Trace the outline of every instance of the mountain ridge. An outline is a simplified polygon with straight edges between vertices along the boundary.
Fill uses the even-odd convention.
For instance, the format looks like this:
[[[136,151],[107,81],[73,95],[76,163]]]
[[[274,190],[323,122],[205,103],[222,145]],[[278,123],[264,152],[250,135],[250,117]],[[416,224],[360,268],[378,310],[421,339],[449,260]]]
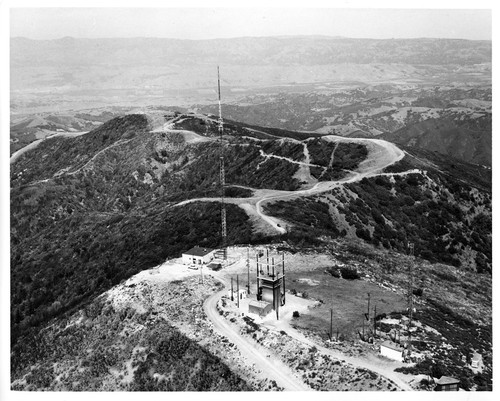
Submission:
[[[30,58],[35,57],[44,65],[53,65],[55,62],[70,65],[74,64],[85,65],[94,63],[105,54],[107,63],[117,64],[147,59],[150,64],[185,62],[193,57],[202,58],[205,62],[211,62],[230,65],[279,63],[277,64],[298,63],[305,65],[346,63],[392,63],[395,59],[401,64],[427,64],[446,65],[455,63],[468,65],[491,61],[491,42],[444,39],[367,39],[345,38],[323,38],[296,36],[292,37],[260,37],[196,40],[157,38],[123,38],[89,39],[66,38],[54,40],[11,39],[11,65],[19,65]],[[55,51],[65,51],[65,57],[55,60],[51,57],[36,57],[42,54],[48,55]],[[216,50],[224,47],[224,55]],[[137,55],[143,56],[137,60]]]

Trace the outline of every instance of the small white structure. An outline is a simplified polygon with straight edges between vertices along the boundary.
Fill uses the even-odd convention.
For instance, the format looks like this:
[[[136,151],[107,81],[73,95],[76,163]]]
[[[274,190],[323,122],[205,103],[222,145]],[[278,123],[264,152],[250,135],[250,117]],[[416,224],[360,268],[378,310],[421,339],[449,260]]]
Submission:
[[[239,292],[239,298],[240,300],[248,298],[247,297],[247,290],[245,289],[240,289]],[[233,296],[235,300],[237,299],[238,295],[238,294],[236,290],[233,290]],[[231,289],[229,289],[228,292],[228,297],[231,298]]]
[[[475,352],[474,353],[471,359],[471,367],[472,369],[476,369],[478,370],[482,368],[482,364],[483,364],[482,360],[482,356],[479,353]]]
[[[214,258],[215,249],[206,248],[202,248],[197,245],[188,251],[182,254],[182,261],[184,265],[193,266],[199,266],[210,263]]]
[[[380,346],[380,354],[391,359],[403,362],[404,358],[403,352],[404,350],[405,349],[398,344],[388,341],[384,341]]]

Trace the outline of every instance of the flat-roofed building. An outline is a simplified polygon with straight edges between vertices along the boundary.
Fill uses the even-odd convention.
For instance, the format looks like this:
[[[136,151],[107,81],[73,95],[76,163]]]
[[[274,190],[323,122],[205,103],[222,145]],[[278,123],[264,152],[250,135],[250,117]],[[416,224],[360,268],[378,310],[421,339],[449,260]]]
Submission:
[[[443,376],[435,382],[436,384],[436,388],[435,386],[434,391],[457,391],[459,390],[459,386],[460,380],[455,378],[446,376]]]
[[[249,308],[248,312],[251,313],[255,314],[259,316],[264,316],[266,315],[273,310],[272,305],[271,303],[264,301],[251,300],[249,304]]]
[[[186,252],[182,254],[182,258],[183,264],[188,265],[194,265],[199,266],[210,263],[214,258],[215,250],[210,248],[204,248],[196,246]]]

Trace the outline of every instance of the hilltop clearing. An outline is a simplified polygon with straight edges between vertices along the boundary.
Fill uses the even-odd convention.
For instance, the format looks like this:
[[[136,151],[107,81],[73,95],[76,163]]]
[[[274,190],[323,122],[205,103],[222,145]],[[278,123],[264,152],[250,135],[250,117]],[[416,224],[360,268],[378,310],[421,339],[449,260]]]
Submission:
[[[180,259],[169,260],[151,269],[146,269],[106,292],[82,309],[50,325],[24,346],[13,366],[12,388],[16,390],[129,390],[149,391],[212,390],[396,390],[425,389],[416,375],[425,365],[463,378],[463,386],[485,386],[491,373],[491,326],[469,320],[462,313],[470,313],[480,322],[488,313],[478,313],[480,300],[468,293],[466,303],[459,288],[467,285],[471,274],[461,277],[457,269],[447,271],[448,277],[454,277],[459,285],[448,287],[444,299],[435,299],[440,278],[425,280],[428,273],[438,275],[437,266],[419,261],[417,286],[424,286],[423,296],[417,297],[414,336],[416,365],[392,361],[379,355],[379,344],[387,338],[389,327],[401,327],[398,316],[404,313],[405,267],[408,258],[392,252],[382,252],[369,246],[360,247],[353,241],[339,241],[324,247],[298,252],[284,243],[270,252],[284,251],[288,278],[286,303],[280,310],[280,320],[272,313],[264,318],[247,315],[248,300],[241,300],[240,308],[226,296],[230,279],[239,275],[241,287],[246,285],[246,252],[252,258],[265,247],[230,247],[228,255],[229,267],[217,272],[194,270],[182,265]],[[357,336],[365,306],[360,296],[369,290],[379,313],[379,332],[373,345],[361,342]],[[487,365],[483,373],[474,374],[467,365],[458,362],[471,346],[481,351]],[[349,280],[329,275],[329,268],[342,263],[357,271],[363,279]],[[329,341],[329,307],[335,311],[335,331],[344,321],[339,341]],[[460,301],[462,315],[447,313],[443,304]],[[322,295],[338,284],[332,301]],[[256,294],[252,263],[250,294]],[[318,285],[311,280],[322,275]],[[300,316],[293,317],[292,311],[300,311]],[[477,287],[488,285],[484,279]],[[295,278],[308,277],[309,281]]]

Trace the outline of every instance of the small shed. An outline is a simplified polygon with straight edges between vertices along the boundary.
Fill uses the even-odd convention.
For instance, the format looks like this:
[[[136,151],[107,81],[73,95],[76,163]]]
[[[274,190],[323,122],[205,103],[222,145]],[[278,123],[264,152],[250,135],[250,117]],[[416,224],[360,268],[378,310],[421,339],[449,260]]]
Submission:
[[[380,354],[391,359],[403,362],[404,358],[404,348],[398,344],[388,341],[384,341],[380,346]]]
[[[434,390],[435,391],[457,391],[459,390],[459,386],[460,380],[455,378],[446,376],[442,376],[439,380],[436,381],[436,386]]]
[[[264,316],[271,312],[272,308],[272,304],[268,302],[264,301],[251,300],[249,304],[249,308],[248,312],[256,314],[260,316]]]
[[[214,259],[214,254],[215,250],[210,248],[203,248],[196,246],[186,252],[182,254],[182,261],[184,265],[201,265],[209,263]]]
[[[476,369],[480,369],[482,366],[482,357],[479,353],[475,352],[474,353],[471,359],[471,368]]]

